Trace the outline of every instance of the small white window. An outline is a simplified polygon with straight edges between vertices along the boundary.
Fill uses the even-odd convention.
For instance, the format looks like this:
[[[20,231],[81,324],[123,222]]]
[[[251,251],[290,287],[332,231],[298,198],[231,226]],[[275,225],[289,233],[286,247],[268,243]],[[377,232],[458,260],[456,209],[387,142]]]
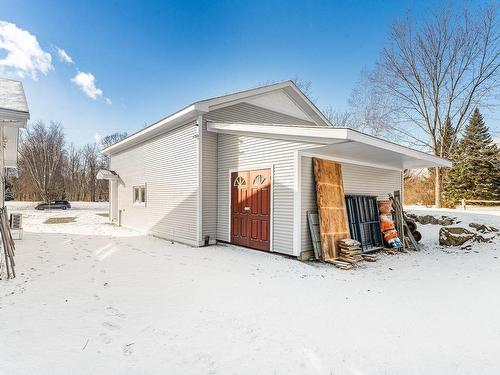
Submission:
[[[145,205],[146,201],[146,191],[145,186],[134,186],[133,189],[133,203],[136,204],[141,205]]]

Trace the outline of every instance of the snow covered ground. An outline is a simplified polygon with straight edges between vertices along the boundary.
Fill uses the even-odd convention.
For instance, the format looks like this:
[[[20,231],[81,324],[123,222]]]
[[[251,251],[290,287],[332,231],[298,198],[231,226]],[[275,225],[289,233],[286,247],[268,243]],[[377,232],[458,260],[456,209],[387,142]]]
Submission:
[[[105,204],[74,204],[75,208],[67,211],[38,212],[29,204],[9,202],[10,212],[19,211],[24,215],[25,238],[17,243],[17,279],[0,282],[0,374],[394,374],[500,374],[500,239],[493,244],[475,244],[470,251],[441,248],[437,245],[439,226],[418,226],[424,235],[424,251],[397,255],[382,255],[376,263],[365,263],[356,270],[346,271],[314,262],[304,263],[286,257],[230,246],[193,248],[146,236],[140,233],[107,224]],[[500,227],[500,216],[489,213],[453,213],[465,222],[474,221]],[[75,223],[43,224],[48,217],[77,217]]]

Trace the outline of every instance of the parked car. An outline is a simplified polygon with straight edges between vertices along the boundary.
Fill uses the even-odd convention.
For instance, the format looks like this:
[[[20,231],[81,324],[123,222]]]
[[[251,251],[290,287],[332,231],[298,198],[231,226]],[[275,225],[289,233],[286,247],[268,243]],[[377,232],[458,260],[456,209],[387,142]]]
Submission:
[[[36,206],[35,209],[39,210],[54,209],[60,209],[65,210],[71,208],[71,205],[69,201],[63,200],[57,200],[46,203],[41,203]]]

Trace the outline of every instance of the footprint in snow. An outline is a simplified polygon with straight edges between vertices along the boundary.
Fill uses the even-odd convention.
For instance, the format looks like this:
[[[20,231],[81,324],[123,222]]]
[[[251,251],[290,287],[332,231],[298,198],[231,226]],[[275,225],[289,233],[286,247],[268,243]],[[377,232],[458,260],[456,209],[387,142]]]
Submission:
[[[113,307],[109,306],[107,308],[106,306],[106,311],[110,313],[112,315],[121,318],[125,318],[126,316],[127,315],[123,313],[119,310]]]
[[[110,330],[119,330],[121,327],[118,325],[111,322],[104,322],[103,321],[102,326]]]
[[[110,344],[112,341],[112,339],[107,333],[103,332],[101,333],[100,334],[100,335],[102,342],[106,344]]]
[[[133,347],[134,343],[129,343],[131,344],[126,344],[122,346],[122,351],[123,355],[128,356],[132,355],[133,354],[133,350],[132,345]]]

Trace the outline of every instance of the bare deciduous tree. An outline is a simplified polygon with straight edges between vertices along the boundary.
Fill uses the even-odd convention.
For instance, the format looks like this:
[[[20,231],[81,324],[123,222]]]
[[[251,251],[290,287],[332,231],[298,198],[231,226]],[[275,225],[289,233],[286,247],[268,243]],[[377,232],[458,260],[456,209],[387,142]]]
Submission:
[[[390,98],[393,113],[396,117],[398,134],[413,143],[427,148],[438,156],[447,157],[455,145],[452,140],[461,132],[473,109],[477,106],[487,107],[499,86],[500,68],[500,32],[497,16],[497,6],[493,5],[472,15],[467,12],[457,16],[451,9],[446,8],[435,14],[420,27],[416,27],[410,18],[393,25],[390,34],[390,46],[384,49],[371,80],[379,94]],[[435,204],[441,206],[441,186],[440,169],[435,170]]]
[[[331,106],[327,106],[322,112],[327,119],[334,127],[343,128],[355,128],[356,126],[354,119],[353,113],[349,111],[340,111],[336,110]]]
[[[103,149],[104,149],[126,138],[128,134],[125,132],[116,132],[102,138],[100,143],[102,148]],[[104,164],[106,168],[109,167],[109,158],[106,154],[101,154],[102,159],[103,157]]]
[[[90,196],[86,197],[91,201],[96,201],[98,186],[97,174],[99,170],[104,167],[103,159],[100,158],[100,154],[98,145],[94,143],[95,144],[86,144],[83,148],[82,152],[85,162],[87,170],[85,174],[86,178],[86,190]]]
[[[8,179],[13,185],[16,198],[23,200],[36,200],[40,199],[47,201],[54,199],[87,200],[108,199],[108,186],[106,181],[96,180],[98,169],[107,167],[107,160],[100,152],[101,144],[90,143],[78,148],[73,143],[65,148],[64,134],[60,124],[52,122],[47,128],[42,121],[29,126],[20,139],[19,177]],[[127,134],[117,133],[103,138],[103,145],[112,144],[124,138]]]
[[[43,199],[47,201],[53,198],[62,187],[62,171],[65,155],[63,130],[59,123],[53,122],[47,127],[43,122],[39,121],[22,133],[22,136],[19,151],[19,163],[20,173],[25,173],[29,178],[35,191]]]

